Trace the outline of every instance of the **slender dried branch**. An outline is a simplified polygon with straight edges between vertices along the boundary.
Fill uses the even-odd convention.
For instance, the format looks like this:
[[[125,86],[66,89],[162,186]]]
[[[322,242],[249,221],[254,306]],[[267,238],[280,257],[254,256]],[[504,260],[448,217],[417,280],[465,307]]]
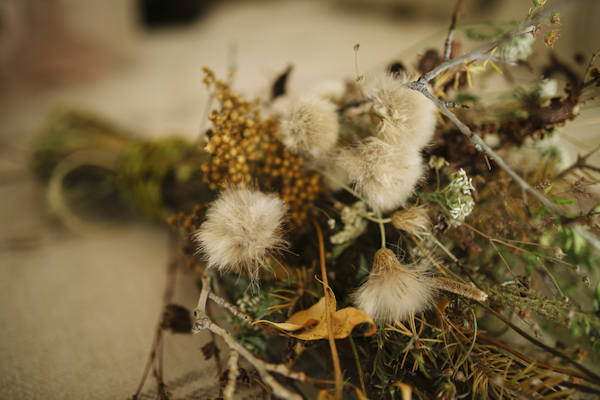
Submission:
[[[574,376],[585,380],[591,383],[596,383],[587,376],[576,371],[571,370],[552,366],[541,362],[535,361],[520,353],[514,349],[492,338],[481,334],[477,337],[480,339],[503,349],[508,352],[518,357],[524,361],[530,364],[534,364],[539,367],[561,373],[570,376]]]
[[[236,382],[239,375],[238,363],[239,353],[235,350],[231,350],[230,355],[228,362],[228,381],[224,391],[223,392],[223,400],[233,400],[233,397],[236,385]]]
[[[206,314],[206,302],[209,296],[210,288],[210,278],[209,274],[205,272],[202,278],[202,289],[197,307],[194,311],[194,315],[197,320],[192,330],[193,333],[198,333],[205,329],[208,329],[222,338],[232,351],[236,351],[250,363],[254,366],[265,383],[271,387],[274,395],[286,400],[302,400],[302,396],[290,392],[277,381],[269,372],[274,372],[286,377],[303,382],[309,382],[309,378],[304,373],[291,371],[285,366],[281,364],[273,364],[267,363],[257,358],[248,350],[234,339],[229,332],[215,324]]]
[[[331,351],[334,366],[336,386],[336,400],[341,400],[342,392],[342,376],[339,358],[333,335],[331,308],[330,306],[331,302],[326,268],[324,244],[322,232],[318,223],[315,219],[311,219],[317,231],[319,244],[320,255],[321,271],[325,295],[326,305],[326,316],[328,335],[328,339]]]
[[[450,56],[452,47],[452,42],[455,30],[458,15],[461,11],[464,0],[458,0],[452,18],[445,44],[444,61],[445,62],[450,60]]]
[[[600,168],[595,167],[587,164],[587,159],[596,154],[600,149],[600,144],[598,146],[583,156],[578,155],[577,161],[576,162],[559,173],[551,180],[555,181],[559,179],[576,169],[582,169],[586,168],[600,173]]]
[[[237,317],[242,320],[251,325],[254,321],[253,317],[243,312],[237,307],[224,299],[218,296],[211,291],[208,293],[208,297],[220,306],[228,310]]]
[[[587,380],[595,384],[600,385],[600,376],[591,371],[582,365],[561,352],[535,339],[494,310],[483,303],[478,303],[489,312],[501,320],[507,325],[509,326],[523,337],[532,343],[546,351],[558,357],[571,364],[576,368],[588,376]]]
[[[169,237],[169,258],[167,266],[167,277],[163,297],[160,316],[156,328],[151,351],[140,382],[135,394],[133,396],[133,400],[137,399],[141,392],[151,369],[154,369],[154,376],[156,377],[159,394],[166,391],[166,387],[162,379],[162,354],[163,330],[161,326],[165,308],[171,302],[174,293],[176,278],[176,274],[179,264],[176,248],[176,234],[172,231]]]

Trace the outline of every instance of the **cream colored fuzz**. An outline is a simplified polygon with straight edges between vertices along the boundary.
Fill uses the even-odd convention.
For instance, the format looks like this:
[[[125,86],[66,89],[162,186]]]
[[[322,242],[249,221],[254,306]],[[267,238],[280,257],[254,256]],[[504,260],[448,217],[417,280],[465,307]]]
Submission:
[[[206,220],[194,236],[199,245],[199,250],[208,264],[208,268],[215,268],[222,272],[246,273],[253,282],[257,279],[259,270],[264,263],[264,258],[274,252],[285,248],[289,245],[282,237],[283,233],[282,228],[286,210],[286,204],[274,194],[268,194],[248,188],[229,188],[221,194],[219,198],[212,203],[206,215]]]
[[[372,137],[367,139],[356,147],[343,150],[338,157],[338,164],[348,172],[349,180],[353,185],[356,191],[362,196],[375,211],[388,212],[406,204],[407,199],[413,194],[416,185],[422,176],[424,169],[421,154],[417,151],[405,151],[401,148],[387,143],[377,138]]]
[[[316,158],[323,156],[334,147],[338,139],[339,127],[338,117],[335,105],[329,101],[313,95],[312,96],[304,97],[290,103],[281,119],[280,133],[282,138],[282,142],[291,150],[300,153],[309,154]]]
[[[379,138],[391,144],[419,150],[429,144],[433,137],[437,121],[435,113],[436,108],[435,104],[418,91],[407,88],[404,84],[412,80],[406,75],[395,77],[389,74],[383,74],[375,80],[375,86],[368,92],[368,97],[372,104],[374,112],[381,118],[378,134]]]
[[[385,319],[388,323],[394,320],[404,321],[408,319],[409,315],[422,312],[431,309],[434,304],[434,299],[437,292],[436,288],[430,284],[426,269],[417,267],[413,265],[405,265],[400,263],[393,252],[388,249],[380,249],[375,256],[372,271],[365,281],[352,296],[354,305],[371,316],[374,321],[381,321]]]

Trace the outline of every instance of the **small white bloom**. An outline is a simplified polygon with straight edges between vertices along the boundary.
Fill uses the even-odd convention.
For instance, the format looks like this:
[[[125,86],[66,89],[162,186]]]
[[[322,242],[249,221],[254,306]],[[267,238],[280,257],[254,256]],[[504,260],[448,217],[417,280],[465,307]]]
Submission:
[[[356,147],[343,150],[338,157],[338,164],[348,172],[349,180],[353,183],[355,190],[361,194],[375,211],[387,212],[405,205],[407,200],[413,193],[416,185],[423,173],[423,167],[421,155],[418,151],[412,150],[407,151],[376,138],[370,137]]]
[[[524,34],[514,38],[510,41],[500,47],[500,53],[503,58],[508,62],[514,62],[518,60],[526,60],[528,56],[532,53],[532,46],[535,41],[535,37],[531,34]]]
[[[408,74],[395,77],[389,74],[384,74],[377,79],[374,89],[369,92],[368,96],[373,105],[374,112],[382,118],[378,137],[390,144],[399,145],[406,149],[412,149],[419,151],[430,142],[434,134],[437,121],[435,113],[436,106],[422,94],[405,86],[410,80]]]
[[[273,251],[277,251],[287,247],[287,242],[282,239],[283,232],[282,227],[286,210],[285,203],[274,194],[268,194],[248,188],[228,188],[211,205],[206,215],[206,220],[194,236],[199,245],[199,249],[208,263],[208,268],[216,268],[223,272],[246,273],[253,282],[257,279],[259,269],[264,263],[264,258],[270,255]]]
[[[458,173],[453,174],[453,180],[448,187],[448,191],[446,195],[446,200],[447,204],[450,209],[450,213],[453,218],[460,223],[471,213],[475,205],[471,192],[474,188],[472,184],[472,178],[469,178],[464,170],[460,169]]]
[[[355,239],[362,235],[368,227],[368,221],[364,219],[362,215],[366,214],[366,208],[363,202],[359,201],[350,207],[346,206],[343,207],[341,213],[341,219],[344,224],[343,230],[331,236],[329,241],[333,244],[343,244]]]
[[[335,105],[329,101],[313,95],[291,102],[281,120],[281,127],[280,132],[282,136],[282,142],[291,150],[302,153],[307,153],[317,158],[329,152],[335,145],[338,138],[339,128],[338,117]]]

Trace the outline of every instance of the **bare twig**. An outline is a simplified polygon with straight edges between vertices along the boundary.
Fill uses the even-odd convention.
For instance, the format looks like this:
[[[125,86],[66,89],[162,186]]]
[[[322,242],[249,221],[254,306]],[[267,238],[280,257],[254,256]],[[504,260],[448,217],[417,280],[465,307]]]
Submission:
[[[133,400],[137,399],[141,392],[151,368],[153,369],[157,384],[159,395],[166,393],[166,387],[162,379],[162,353],[163,331],[161,324],[163,318],[165,307],[170,303],[174,293],[176,274],[179,264],[175,245],[176,241],[175,233],[171,232],[169,239],[169,258],[167,270],[167,277],[163,297],[163,302],[161,309],[160,317],[156,328],[151,351],[140,382],[135,394],[133,396]]]
[[[220,306],[228,310],[237,317],[242,320],[251,325],[254,321],[253,317],[247,314],[242,312],[239,308],[220,297],[215,294],[211,291],[208,295],[208,297]]]
[[[600,144],[598,146],[583,156],[578,155],[577,161],[573,164],[562,171],[555,176],[552,180],[555,181],[559,179],[576,169],[581,169],[585,168],[593,170],[600,173],[600,169],[593,166],[587,164],[586,160],[600,151]]]
[[[342,376],[339,358],[333,335],[331,308],[330,306],[331,302],[326,268],[324,244],[322,232],[318,223],[315,219],[311,219],[317,231],[320,254],[321,272],[325,294],[326,306],[326,318],[329,344],[331,350],[334,367],[336,386],[336,400],[341,400],[342,392]]]
[[[192,330],[193,333],[198,333],[205,329],[208,329],[222,338],[232,351],[236,351],[250,363],[254,366],[266,384],[270,386],[276,396],[286,400],[302,400],[302,396],[290,392],[277,381],[273,377],[269,372],[273,372],[289,378],[304,382],[309,382],[309,378],[304,373],[291,371],[285,366],[281,364],[273,364],[267,363],[257,358],[243,346],[239,343],[224,329],[215,324],[206,314],[206,302],[209,296],[210,290],[210,278],[209,274],[205,272],[202,278],[202,289],[197,307],[194,311],[194,315],[197,320]]]
[[[544,350],[560,358],[569,363],[582,372],[590,379],[586,379],[595,384],[600,385],[600,376],[594,373],[582,365],[561,352],[549,346],[548,346],[534,338],[512,323],[497,312],[483,303],[478,303],[489,312],[501,320],[524,338]]]
[[[458,0],[452,18],[451,25],[450,25],[445,45],[444,62],[449,61],[451,53],[453,37],[457,20],[458,15],[461,11],[464,0]]]
[[[503,349],[508,352],[520,358],[524,361],[530,364],[534,364],[538,367],[550,370],[571,376],[574,376],[585,380],[591,383],[597,383],[593,380],[592,380],[587,376],[576,371],[571,370],[552,366],[547,364],[535,361],[531,359],[520,353],[514,349],[492,338],[481,334],[477,336],[480,339]]]
[[[233,396],[235,389],[237,378],[239,376],[238,361],[239,353],[235,350],[231,350],[229,359],[228,364],[228,381],[224,391],[223,392],[223,396],[224,400],[233,400]]]

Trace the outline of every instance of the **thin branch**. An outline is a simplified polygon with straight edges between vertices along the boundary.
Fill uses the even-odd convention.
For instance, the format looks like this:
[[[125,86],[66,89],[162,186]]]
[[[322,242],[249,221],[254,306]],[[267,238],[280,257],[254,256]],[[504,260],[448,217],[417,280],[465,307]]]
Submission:
[[[234,390],[235,392],[236,383],[239,373],[238,363],[239,353],[235,350],[230,350],[230,356],[228,362],[228,381],[226,386],[223,392],[223,400],[233,400]]]
[[[161,324],[165,308],[171,301],[174,293],[176,278],[176,274],[179,264],[177,254],[175,247],[176,240],[175,233],[171,232],[169,236],[169,260],[167,266],[167,277],[164,291],[160,317],[156,327],[151,351],[140,382],[135,394],[133,396],[133,400],[137,399],[141,392],[151,369],[154,369],[154,374],[157,379],[159,394],[167,388],[162,381],[162,348],[163,330]],[[156,365],[158,361],[159,366]]]
[[[546,351],[558,357],[571,364],[576,368],[588,376],[587,380],[595,384],[600,385],[600,376],[594,373],[582,365],[561,352],[549,346],[548,346],[534,338],[512,323],[497,312],[483,303],[479,303],[482,307],[502,321],[527,340]]]
[[[556,181],[569,173],[575,169],[579,169],[586,168],[599,172],[600,170],[598,168],[591,166],[586,163],[587,159],[594,155],[600,151],[600,144],[598,146],[583,156],[578,156],[577,160],[576,162],[559,173],[551,180]]]
[[[194,315],[197,320],[192,330],[193,333],[198,333],[205,329],[208,329],[222,338],[231,350],[235,350],[251,364],[254,366],[266,384],[270,386],[273,391],[273,394],[285,400],[302,400],[302,396],[290,392],[277,381],[273,377],[269,372],[274,372],[283,376],[303,382],[309,382],[310,380],[304,373],[291,371],[285,366],[281,364],[271,364],[257,358],[248,350],[234,339],[229,332],[215,324],[206,314],[206,302],[209,296],[210,288],[210,276],[205,272],[202,278],[202,289],[197,307],[194,311]]]
[[[448,109],[443,101],[431,94],[425,84],[418,81],[407,84],[407,87],[420,92],[435,103],[444,113],[474,145],[479,151],[483,151],[489,155],[495,162],[502,169],[519,185],[521,189],[534,196],[544,205],[555,214],[564,217],[564,213],[553,203],[550,200],[534,189],[505,163],[503,159],[486,144],[481,137],[476,134],[453,114]]]
[[[535,361],[529,358],[510,347],[490,337],[480,334],[478,338],[489,343],[501,348],[506,351],[518,357],[524,361],[530,364],[534,364],[538,367],[550,370],[564,374],[570,376],[574,376],[585,380],[591,383],[597,383],[585,375],[573,370],[556,367],[550,365]]]
[[[329,345],[331,350],[335,373],[336,389],[336,400],[341,400],[342,396],[342,376],[340,363],[335,340],[333,336],[331,304],[325,258],[325,253],[323,237],[321,229],[317,221],[311,218],[312,222],[316,228],[318,237],[320,254],[321,272],[325,295],[326,305],[326,317]]]
[[[452,46],[452,42],[458,15],[461,11],[464,0],[458,0],[453,14],[451,23],[446,40],[445,45],[444,62],[450,61],[450,57]]]
[[[254,321],[253,317],[247,314],[242,312],[239,308],[220,297],[215,294],[212,291],[208,293],[208,297],[220,306],[227,309],[235,316],[249,324],[252,324]]]

